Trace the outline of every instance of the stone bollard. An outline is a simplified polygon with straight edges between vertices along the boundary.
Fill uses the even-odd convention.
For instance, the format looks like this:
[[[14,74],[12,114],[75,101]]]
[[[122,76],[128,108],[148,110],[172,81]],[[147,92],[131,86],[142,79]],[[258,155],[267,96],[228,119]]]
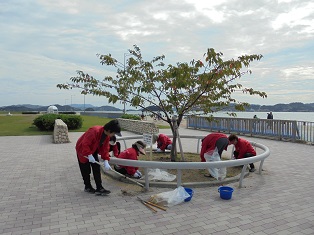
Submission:
[[[53,135],[53,142],[57,144],[64,143],[68,143],[70,142],[68,134],[68,128],[66,124],[60,119],[56,119],[55,121]]]

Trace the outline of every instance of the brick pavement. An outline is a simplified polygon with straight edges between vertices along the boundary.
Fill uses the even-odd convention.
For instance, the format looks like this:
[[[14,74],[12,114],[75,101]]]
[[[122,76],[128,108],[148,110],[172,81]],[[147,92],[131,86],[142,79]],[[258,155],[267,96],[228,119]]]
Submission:
[[[262,139],[246,138],[252,141],[264,144],[270,148],[271,154],[264,164],[264,170],[262,175],[255,173],[244,179],[242,188],[238,188],[238,183],[228,184],[235,188],[231,201],[221,200],[216,187],[195,188],[192,201],[169,208],[166,212],[160,211],[155,214],[150,211],[139,202],[135,196],[125,196],[121,194],[118,184],[104,176],[104,186],[112,191],[111,196],[104,197],[91,195],[83,192],[83,185],[76,158],[74,147],[76,141],[82,133],[70,133],[71,144],[52,144],[52,136],[10,137],[0,137],[1,162],[0,193],[0,234],[4,235],[23,234],[120,234],[128,235],[149,234],[161,235],[168,234],[240,234],[314,234],[314,190],[313,175],[314,171],[313,146]],[[140,197],[145,198],[155,193],[173,190],[165,188],[150,188],[150,192],[142,193]],[[184,129],[180,129],[181,134],[204,135],[208,132]],[[185,149],[194,149],[192,141],[182,140]],[[122,132],[127,137],[133,133]],[[161,130],[168,135],[170,130]]]

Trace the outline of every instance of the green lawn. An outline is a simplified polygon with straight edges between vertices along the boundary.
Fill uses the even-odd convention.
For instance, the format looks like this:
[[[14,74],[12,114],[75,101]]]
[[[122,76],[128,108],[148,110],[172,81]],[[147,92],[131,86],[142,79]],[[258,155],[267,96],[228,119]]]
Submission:
[[[42,131],[38,130],[36,126],[32,125],[33,121],[39,114],[23,114],[13,113],[12,117],[5,114],[0,114],[0,136],[20,136],[43,135],[52,135],[52,131]],[[83,124],[81,129],[76,130],[72,130],[69,132],[85,132],[89,127],[97,125],[103,125],[112,119],[92,116],[82,116],[83,120]],[[157,126],[161,129],[167,128],[167,126]]]

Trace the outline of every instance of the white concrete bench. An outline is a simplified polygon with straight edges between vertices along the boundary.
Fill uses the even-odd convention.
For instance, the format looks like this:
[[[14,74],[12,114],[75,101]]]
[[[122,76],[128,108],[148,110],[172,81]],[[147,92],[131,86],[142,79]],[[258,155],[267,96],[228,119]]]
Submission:
[[[68,143],[70,142],[68,134],[68,128],[66,124],[60,119],[56,119],[54,125],[53,138],[53,142],[57,144],[64,143]]]

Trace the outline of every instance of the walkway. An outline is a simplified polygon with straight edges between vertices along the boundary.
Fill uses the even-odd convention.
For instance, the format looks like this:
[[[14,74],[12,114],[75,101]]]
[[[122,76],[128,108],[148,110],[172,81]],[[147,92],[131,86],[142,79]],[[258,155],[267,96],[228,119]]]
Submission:
[[[314,171],[313,146],[261,139],[248,138],[249,140],[261,143],[269,147],[272,155],[265,161],[263,175],[253,174],[243,180],[244,187],[239,189],[237,183],[229,184],[236,189],[231,200],[225,201],[220,198],[216,187],[194,188],[195,193],[191,201],[169,208],[166,212],[160,211],[154,214],[139,202],[135,196],[128,196],[122,195],[119,184],[104,175],[104,186],[112,191],[109,197],[101,197],[87,194],[83,192],[83,185],[76,158],[74,148],[76,141],[82,133],[70,133],[71,144],[52,144],[52,136],[12,137],[0,137],[1,162],[0,181],[0,234],[4,235],[23,234],[94,234],[127,235],[152,234],[156,235],[173,234],[242,234],[314,234],[314,192],[313,175]],[[151,194],[172,190],[165,188],[150,188],[148,192],[139,195],[146,200]],[[200,135],[208,132],[184,129],[180,129],[180,134]],[[191,141],[183,139],[185,149],[195,149]],[[134,134],[122,132],[126,137]],[[171,130],[162,130],[167,135]]]

